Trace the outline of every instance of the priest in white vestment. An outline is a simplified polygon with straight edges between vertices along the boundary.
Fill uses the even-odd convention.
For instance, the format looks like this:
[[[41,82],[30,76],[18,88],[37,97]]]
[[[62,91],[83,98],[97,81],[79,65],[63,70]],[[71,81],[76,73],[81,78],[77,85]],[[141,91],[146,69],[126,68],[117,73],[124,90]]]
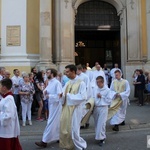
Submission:
[[[87,102],[89,105],[91,101],[92,103],[93,94],[92,89],[89,78],[87,75],[82,72],[83,68],[81,65],[78,65],[77,68],[77,74],[79,79],[81,79],[81,81],[84,81],[86,85],[87,97]],[[84,119],[84,123],[82,120],[81,124],[81,128],[88,128],[89,126],[89,121],[92,111],[89,110],[91,109],[86,109],[84,110],[89,113],[85,114],[89,116],[88,117],[85,121],[85,118],[82,119]],[[86,115],[85,117],[87,117]],[[94,105],[94,102],[93,103]]]
[[[82,72],[88,76],[90,81],[91,82],[93,78],[93,71],[89,70],[88,71],[85,65],[82,65],[83,69]]]
[[[87,95],[87,100],[91,98],[92,96],[93,98],[92,93],[92,88],[90,84],[90,81],[88,76],[82,72],[83,68],[81,65],[78,65],[77,68],[77,73],[78,77],[82,82],[83,80],[86,85]]]
[[[64,149],[68,149],[72,150],[73,149],[78,150],[82,150],[86,148],[87,146],[86,141],[81,137],[80,136],[80,123],[85,114],[85,102],[87,98],[86,86],[84,82],[80,80],[76,74],[77,69],[75,65],[69,65],[65,67],[66,69],[66,74],[70,79],[70,81],[68,81],[63,90],[63,105],[60,123],[60,147]]]
[[[48,106],[50,114],[49,115],[46,128],[45,129],[43,134],[42,141],[40,142],[35,142],[36,145],[40,147],[47,147],[47,143],[54,141],[58,141],[59,140],[60,120],[61,113],[62,109],[62,101],[61,97],[62,93],[62,86],[60,82],[56,79],[57,75],[57,71],[54,69],[50,69],[49,79],[50,79],[46,88],[45,88],[43,92],[46,98],[48,98]]]
[[[115,131],[119,131],[119,124],[125,125],[125,121],[126,113],[127,106],[129,102],[129,98],[128,98],[130,94],[130,86],[128,81],[122,78],[121,77],[122,74],[120,70],[116,70],[115,73],[115,78],[116,78],[111,84],[110,88],[111,90],[116,92],[117,94],[117,98],[119,98],[122,102],[118,110],[113,116],[110,121],[110,124],[115,126],[114,127],[113,130]],[[113,101],[112,102],[113,104]]]

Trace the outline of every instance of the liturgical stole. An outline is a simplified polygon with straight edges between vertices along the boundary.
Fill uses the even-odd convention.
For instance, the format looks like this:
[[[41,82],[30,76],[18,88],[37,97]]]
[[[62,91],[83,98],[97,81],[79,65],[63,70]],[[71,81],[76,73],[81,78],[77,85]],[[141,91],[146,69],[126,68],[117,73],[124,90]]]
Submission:
[[[106,119],[109,119],[113,117],[118,111],[122,103],[122,102],[121,98],[117,98],[113,100],[108,111],[108,118]],[[113,82],[114,86],[114,88],[115,92],[120,93],[124,91],[125,91],[126,86],[125,88],[126,83],[125,85],[126,81],[125,83],[126,80],[122,79],[121,81],[116,80]]]
[[[66,97],[65,100],[62,110],[61,118],[60,123],[60,147],[66,149],[73,150],[74,148],[74,144],[72,140],[72,134],[71,130],[72,126],[72,117],[74,110],[76,106],[68,106],[66,101]],[[81,81],[82,80],[77,80],[76,82],[72,84],[70,80],[66,88],[65,93],[65,97],[67,93],[76,94],[78,93]]]

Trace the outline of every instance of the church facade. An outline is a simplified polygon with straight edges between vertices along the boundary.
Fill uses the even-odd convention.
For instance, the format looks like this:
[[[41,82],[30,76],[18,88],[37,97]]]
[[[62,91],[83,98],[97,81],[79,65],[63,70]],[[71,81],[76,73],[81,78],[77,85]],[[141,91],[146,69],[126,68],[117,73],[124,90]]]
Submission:
[[[37,68],[44,69],[50,67],[56,68],[62,72],[64,68],[67,64],[77,63],[84,63],[89,62],[92,66],[97,60],[103,66],[104,63],[108,63],[111,68],[114,63],[118,63],[122,70],[125,78],[132,84],[132,75],[135,69],[141,69],[150,70],[150,0],[12,0],[0,0],[0,37],[1,41],[0,60],[0,66],[4,66],[11,71],[15,68],[19,68],[20,70],[29,72],[31,67],[36,66]]]

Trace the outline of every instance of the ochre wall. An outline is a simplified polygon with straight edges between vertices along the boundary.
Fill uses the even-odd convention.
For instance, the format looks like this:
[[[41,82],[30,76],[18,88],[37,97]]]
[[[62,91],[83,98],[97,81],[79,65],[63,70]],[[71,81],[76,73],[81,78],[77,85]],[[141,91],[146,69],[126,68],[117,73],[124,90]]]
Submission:
[[[39,38],[40,26],[39,21],[40,23],[40,1],[38,0],[27,0],[27,53],[30,54],[39,54]]]
[[[30,73],[31,69],[31,67],[29,66],[7,66],[5,67],[7,71],[8,69],[11,74],[11,78],[13,75],[13,70],[15,69],[19,69],[20,73],[20,76],[22,71],[23,73],[23,71],[27,73]]]
[[[142,54],[143,56],[147,56],[147,29],[146,14],[146,0],[141,0],[141,18],[142,32],[142,39],[141,37],[142,45]]]

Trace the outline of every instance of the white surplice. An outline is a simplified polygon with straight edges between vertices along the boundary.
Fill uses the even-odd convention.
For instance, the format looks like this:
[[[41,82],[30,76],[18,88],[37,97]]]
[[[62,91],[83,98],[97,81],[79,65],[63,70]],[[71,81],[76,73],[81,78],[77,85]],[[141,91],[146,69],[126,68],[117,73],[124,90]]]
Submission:
[[[93,77],[93,71],[89,70],[84,71],[86,72],[82,72],[84,73],[89,77],[90,83],[92,81]]]
[[[106,138],[106,133],[105,135],[106,129],[106,124],[108,112],[108,105],[110,105],[112,100],[115,96],[116,92],[111,91],[106,85],[102,88],[100,88],[96,87],[94,91],[94,99],[95,105],[93,114],[95,125],[95,139],[98,140],[102,140]],[[101,98],[99,98],[98,99],[97,94],[100,94],[101,96]]]
[[[42,141],[46,143],[48,143],[54,141],[59,140],[60,126],[60,117],[62,109],[62,101],[59,97],[59,96],[62,92],[62,86],[60,82],[55,78],[54,78],[50,80],[47,87],[44,90],[45,92],[46,90],[49,97],[48,102],[49,113],[50,111],[49,115],[46,128],[45,129],[43,135]]]
[[[117,113],[111,118],[110,123],[112,125],[117,125],[121,123],[125,120],[126,114],[127,105],[129,104],[129,98],[128,98],[130,94],[130,86],[128,81],[124,79],[121,78],[121,79],[117,81],[122,82],[122,80],[125,80],[125,88],[123,92],[119,93],[121,97],[122,103]],[[111,90],[114,91],[115,91],[114,87],[114,83],[113,83],[115,80],[113,81],[110,87]]]
[[[18,137],[19,134],[20,136],[20,126],[19,124],[17,111],[13,96],[11,95],[10,95],[6,96],[7,97],[1,99],[0,104],[0,137],[5,138],[11,138]]]
[[[91,98],[92,96],[93,98],[92,93],[92,89],[89,78],[86,74],[82,72],[79,76],[78,74],[78,77],[82,82],[83,80],[86,85],[87,96],[87,100]]]
[[[94,89],[97,85],[96,84],[96,79],[98,76],[102,76],[104,79],[104,85],[107,85],[107,83],[104,71],[102,70],[98,70],[100,71],[96,70],[94,71],[93,72],[93,78],[91,82],[91,84],[93,95],[94,93]]]
[[[79,89],[77,94],[73,94],[67,93],[66,99],[68,107],[69,106],[75,106],[75,108],[72,116],[71,133],[73,142],[75,146],[75,149],[79,150],[83,150],[82,149],[87,147],[86,141],[82,138],[80,136],[80,123],[82,119],[87,112],[85,108],[85,104],[87,97],[86,86],[84,82],[82,81],[81,81]],[[77,75],[76,78],[72,80],[70,80],[71,84],[75,84],[73,83],[78,82],[79,78]],[[64,91],[63,93],[63,97],[65,101],[65,92],[66,88],[68,85],[66,84],[63,90]]]
[[[108,68],[107,67],[105,71],[105,68],[103,68],[103,69],[106,79],[108,85],[110,81],[109,82],[110,73],[110,69]]]

